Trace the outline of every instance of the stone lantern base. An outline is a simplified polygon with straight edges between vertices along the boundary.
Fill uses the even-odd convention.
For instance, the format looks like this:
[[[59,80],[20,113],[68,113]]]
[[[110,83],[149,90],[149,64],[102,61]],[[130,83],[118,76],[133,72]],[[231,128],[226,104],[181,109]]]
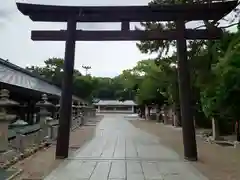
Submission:
[[[8,149],[7,151],[3,152],[0,153],[0,164],[2,164],[12,159],[18,155],[18,152],[12,149]]]

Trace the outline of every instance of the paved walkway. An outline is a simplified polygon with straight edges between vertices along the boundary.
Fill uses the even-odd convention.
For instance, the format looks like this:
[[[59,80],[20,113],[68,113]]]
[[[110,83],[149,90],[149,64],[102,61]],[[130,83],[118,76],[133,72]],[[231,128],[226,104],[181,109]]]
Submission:
[[[160,144],[158,138],[148,134],[134,127],[121,115],[106,115],[100,123],[96,131],[96,137],[88,144],[77,151],[75,155],[67,160],[48,176],[44,180],[206,180],[206,178],[196,171],[190,164],[179,159],[178,155],[170,149]]]

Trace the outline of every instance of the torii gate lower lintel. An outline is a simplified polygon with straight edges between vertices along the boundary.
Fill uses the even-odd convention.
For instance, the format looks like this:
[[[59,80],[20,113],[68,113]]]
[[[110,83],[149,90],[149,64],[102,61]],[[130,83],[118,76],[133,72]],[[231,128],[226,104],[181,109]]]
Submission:
[[[32,31],[32,39],[39,41],[66,41],[65,51],[64,72],[61,99],[60,117],[56,151],[56,158],[68,158],[69,139],[72,97],[72,87],[74,63],[75,43],[77,40],[84,41],[99,41],[114,40],[118,41],[135,40],[177,40],[178,69],[180,104],[182,120],[182,124],[184,151],[185,160],[197,161],[197,151],[193,116],[191,108],[191,103],[190,76],[187,57],[186,39],[216,39],[221,37],[221,29],[216,29],[213,33],[206,30],[195,30],[185,29],[185,25],[184,21],[189,20],[219,20],[237,6],[237,1],[222,2],[195,4],[167,5],[141,6],[126,6],[82,7],[60,6],[37,5],[31,4],[17,3],[18,8],[23,14],[28,16],[34,21],[67,22],[67,30],[53,31]],[[129,28],[129,22],[146,22],[149,21],[176,21],[176,30],[160,32],[154,31],[131,31]],[[120,31],[88,31],[76,30],[76,22],[122,22],[122,27]]]

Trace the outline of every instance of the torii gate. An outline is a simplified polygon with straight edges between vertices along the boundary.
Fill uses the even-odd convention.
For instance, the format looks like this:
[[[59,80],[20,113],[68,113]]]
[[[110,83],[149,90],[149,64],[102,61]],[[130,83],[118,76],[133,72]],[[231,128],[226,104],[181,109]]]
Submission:
[[[51,31],[32,31],[32,40],[37,41],[66,41],[65,51],[64,74],[62,88],[59,128],[57,141],[56,154],[56,158],[68,158],[69,139],[72,97],[72,87],[74,63],[75,45],[75,41],[116,41],[149,40],[177,40],[177,48],[179,83],[180,106],[181,110],[184,151],[185,159],[195,161],[197,160],[197,152],[193,114],[191,108],[191,103],[190,76],[187,57],[186,39],[216,39],[221,37],[221,29],[216,29],[212,32],[205,30],[199,30],[185,29],[185,21],[200,20],[219,20],[234,9],[237,4],[237,0],[232,1],[207,3],[207,2],[188,4],[160,5],[146,6],[58,6],[17,3],[18,9],[25,15],[29,16],[32,21],[59,22],[67,22],[67,30]],[[149,22],[152,21],[176,21],[176,30],[158,31],[154,30],[150,31],[130,30],[129,25],[130,22]],[[90,31],[76,30],[76,22],[121,22],[121,31]]]

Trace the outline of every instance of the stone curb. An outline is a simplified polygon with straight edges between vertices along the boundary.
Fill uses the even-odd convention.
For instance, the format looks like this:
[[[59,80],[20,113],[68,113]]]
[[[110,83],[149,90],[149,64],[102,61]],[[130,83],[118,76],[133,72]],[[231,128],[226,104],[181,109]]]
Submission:
[[[38,151],[45,147],[49,146],[49,143],[47,142],[45,142],[39,145],[40,146],[32,147],[32,149],[26,149],[24,153],[19,154],[19,156],[15,157],[11,160],[0,166],[2,167],[0,168],[7,169],[17,163],[17,162],[29,157],[34,154]]]
[[[8,178],[5,180],[12,180],[23,172],[22,168],[21,170],[20,168],[18,171]]]

